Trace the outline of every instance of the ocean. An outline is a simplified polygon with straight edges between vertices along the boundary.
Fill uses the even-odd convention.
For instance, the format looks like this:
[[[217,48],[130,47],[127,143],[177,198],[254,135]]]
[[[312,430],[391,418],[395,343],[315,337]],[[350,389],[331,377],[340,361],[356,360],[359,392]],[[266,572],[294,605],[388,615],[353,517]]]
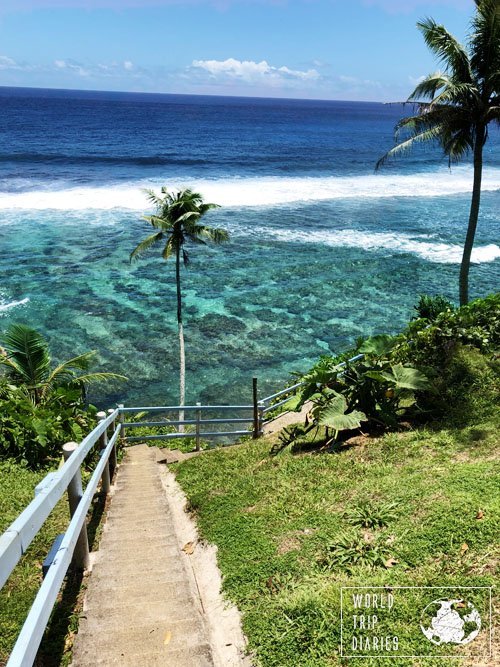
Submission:
[[[127,384],[95,388],[90,396],[99,406],[177,403],[178,359],[174,262],[163,262],[158,251],[131,266],[128,254],[150,229],[141,216],[150,210],[143,189],[190,187],[221,207],[205,216],[206,223],[228,229],[232,242],[221,247],[192,247],[190,266],[183,273],[188,401],[230,403],[250,400],[252,377],[258,377],[261,397],[286,384],[291,373],[305,371],[323,353],[343,351],[361,336],[400,330],[412,315],[419,294],[442,294],[456,302],[459,265],[469,209],[472,174],[470,162],[450,167],[438,148],[424,147],[374,173],[375,162],[393,143],[393,125],[412,108],[374,103],[264,99],[0,88],[0,331],[11,322],[24,322],[47,334],[55,358],[64,359],[88,350],[98,351],[99,368],[127,375]],[[470,277],[472,298],[497,290],[500,276],[500,132],[493,128],[486,148],[482,204]]]

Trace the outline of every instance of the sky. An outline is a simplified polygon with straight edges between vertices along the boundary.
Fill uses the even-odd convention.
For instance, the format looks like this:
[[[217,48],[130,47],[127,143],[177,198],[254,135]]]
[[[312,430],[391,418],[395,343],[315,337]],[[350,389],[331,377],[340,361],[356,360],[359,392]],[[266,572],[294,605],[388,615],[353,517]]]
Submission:
[[[416,27],[417,20],[430,16],[444,25],[461,40],[465,39],[474,6],[473,0],[0,0],[0,86],[18,86],[94,90],[376,101],[401,101],[406,99],[421,77],[439,68]]]

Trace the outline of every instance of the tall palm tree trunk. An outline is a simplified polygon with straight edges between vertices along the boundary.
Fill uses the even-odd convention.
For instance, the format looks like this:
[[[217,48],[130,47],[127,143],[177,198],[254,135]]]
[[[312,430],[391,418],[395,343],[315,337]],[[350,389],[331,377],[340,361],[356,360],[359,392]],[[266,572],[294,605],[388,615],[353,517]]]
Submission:
[[[468,227],[464,247],[459,279],[459,288],[460,306],[468,304],[468,293],[469,273],[471,256],[477,225],[480,206],[482,174],[483,160],[483,149],[485,138],[485,127],[481,125],[477,125],[474,149],[474,165],[473,188],[470,210]]]
[[[179,405],[184,407],[185,403],[185,353],[184,338],[182,316],[182,300],[180,276],[180,247],[177,247],[176,252],[176,276],[177,298],[177,315],[179,339],[180,363],[179,388],[180,394]],[[184,421],[184,410],[179,410],[179,421]],[[179,425],[179,432],[184,432],[184,425]]]

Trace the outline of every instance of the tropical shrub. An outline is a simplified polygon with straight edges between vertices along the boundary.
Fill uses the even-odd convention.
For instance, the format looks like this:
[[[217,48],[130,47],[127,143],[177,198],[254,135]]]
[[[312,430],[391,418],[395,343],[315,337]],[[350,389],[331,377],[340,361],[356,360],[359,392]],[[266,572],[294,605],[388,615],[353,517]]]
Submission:
[[[390,354],[396,342],[396,338],[386,335],[377,335],[363,342],[356,350],[362,357],[354,361],[347,361],[340,365],[323,357],[320,362],[305,378],[305,384],[299,404],[299,408],[309,399],[315,406],[312,412],[313,418],[319,423],[325,426],[330,426],[337,431],[358,428],[362,420],[386,426],[396,426],[402,412],[415,404],[415,392],[428,388],[427,378],[416,368],[392,362]],[[331,421],[335,415],[336,422]]]
[[[447,310],[454,310],[453,304],[443,297],[439,295],[435,296],[421,295],[418,302],[414,307],[414,308],[418,315],[417,319],[423,318],[433,322],[439,314]]]
[[[4,372],[0,377],[0,458],[12,458],[26,463],[32,467],[43,465],[60,455],[62,445],[68,441],[79,441],[95,424],[96,407],[85,404],[85,387],[92,383],[114,379],[126,379],[113,373],[87,372],[96,354],[89,352],[58,364],[53,364],[47,341],[40,333],[30,327],[20,324],[12,324],[0,339],[0,370]]]
[[[69,441],[79,441],[97,424],[96,415],[97,410],[94,406],[84,405],[80,390],[73,388],[59,388],[53,392],[49,401],[36,404],[32,401],[29,392],[23,387],[17,387],[7,382],[4,377],[0,384],[0,459],[10,458],[23,462],[33,468],[46,464],[60,456],[62,445]]]
[[[446,366],[453,354],[455,348],[460,345],[469,345],[487,354],[497,351],[500,345],[500,294],[495,294],[482,299],[478,299],[454,311],[447,310],[439,313],[431,324],[426,319],[419,319],[411,322],[401,336],[398,337],[398,343],[393,352],[393,358],[402,363],[411,363],[422,369],[435,369],[439,371]]]

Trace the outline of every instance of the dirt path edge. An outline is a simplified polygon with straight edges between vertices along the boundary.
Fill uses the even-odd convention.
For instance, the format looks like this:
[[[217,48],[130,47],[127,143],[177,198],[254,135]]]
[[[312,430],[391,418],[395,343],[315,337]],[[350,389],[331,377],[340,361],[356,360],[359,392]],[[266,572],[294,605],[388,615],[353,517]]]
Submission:
[[[179,546],[185,559],[186,569],[192,581],[193,590],[197,592],[201,605],[201,609],[208,631],[215,667],[250,667],[254,664],[250,656],[246,655],[247,642],[242,630],[240,613],[237,607],[224,599],[221,593],[222,578],[217,562],[217,546],[200,542],[196,523],[187,512],[187,499],[174,474],[164,465],[158,464],[162,467],[160,475],[174,523]]]

